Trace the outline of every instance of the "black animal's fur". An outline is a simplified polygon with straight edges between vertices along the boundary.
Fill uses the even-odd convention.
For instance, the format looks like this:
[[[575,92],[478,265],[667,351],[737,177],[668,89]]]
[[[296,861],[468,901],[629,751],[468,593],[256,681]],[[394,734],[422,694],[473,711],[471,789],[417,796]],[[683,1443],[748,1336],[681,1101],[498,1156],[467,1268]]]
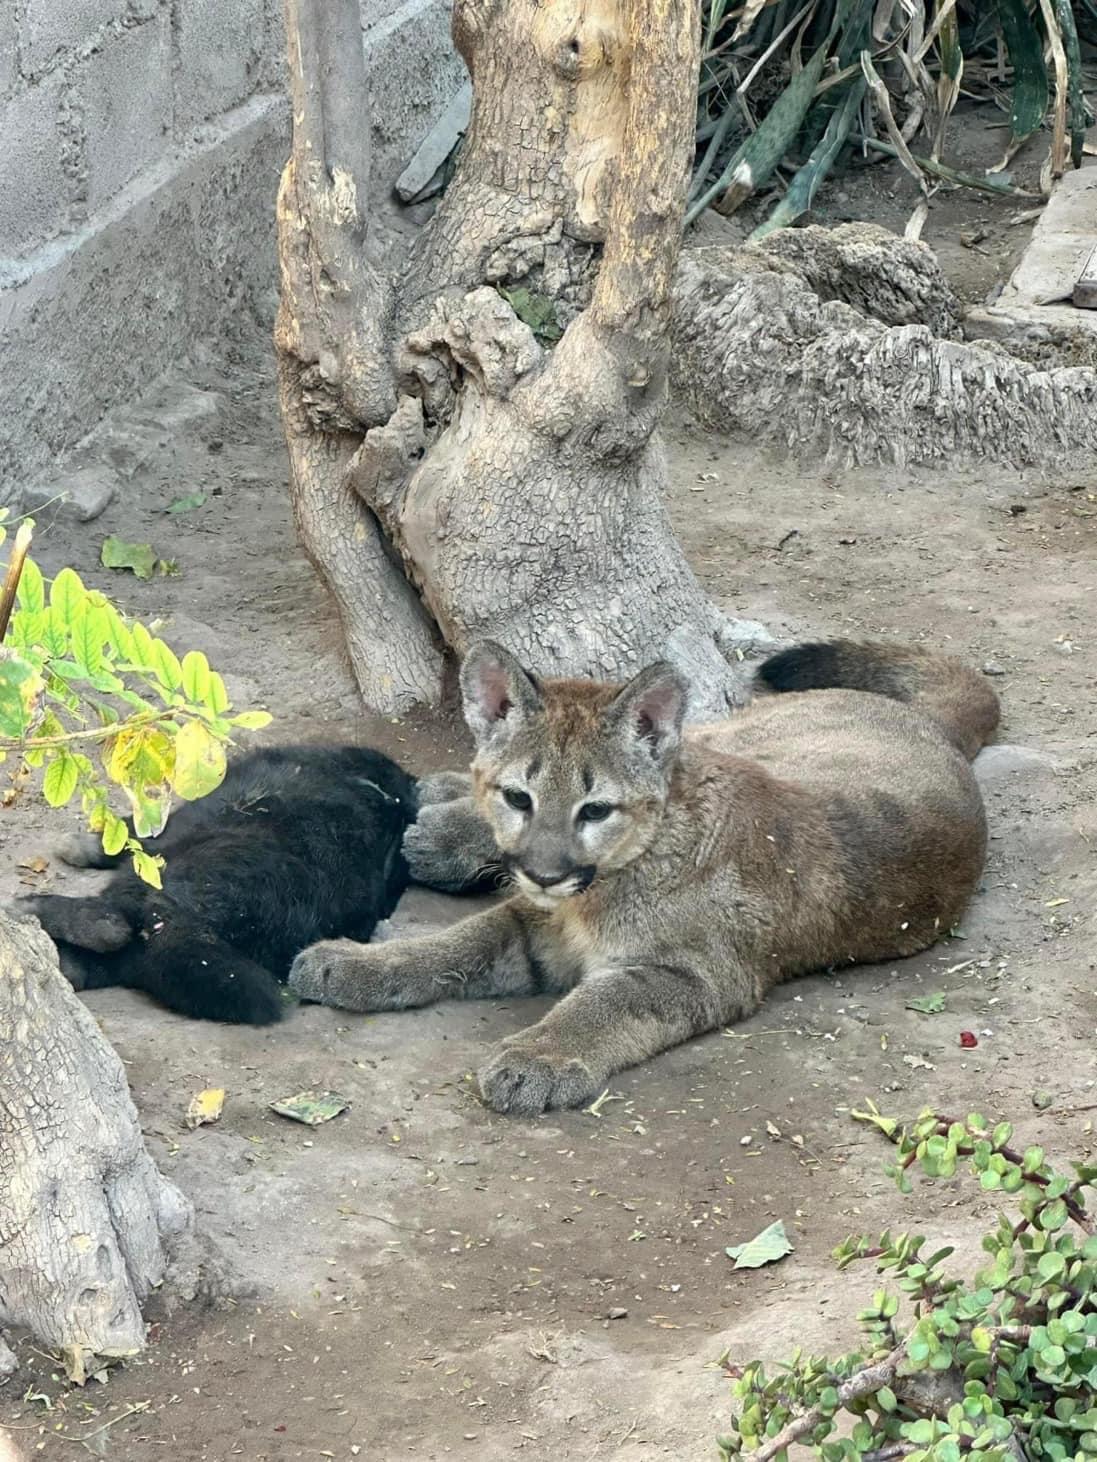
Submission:
[[[416,782],[381,752],[362,748],[301,746],[259,750],[232,764],[221,787],[206,799],[180,806],[152,847],[166,857],[162,893],[137,879],[127,857],[103,894],[88,899],[43,895],[23,900],[58,945],[63,969],[78,989],[120,985],[142,990],[187,1016],[259,1025],[279,1020],[284,1006],[280,987],[296,954],[315,941],[341,936],[367,942],[379,920],[390,914],[409,880],[400,842],[417,813]],[[117,866],[121,861],[88,851],[69,860],[88,866]]]

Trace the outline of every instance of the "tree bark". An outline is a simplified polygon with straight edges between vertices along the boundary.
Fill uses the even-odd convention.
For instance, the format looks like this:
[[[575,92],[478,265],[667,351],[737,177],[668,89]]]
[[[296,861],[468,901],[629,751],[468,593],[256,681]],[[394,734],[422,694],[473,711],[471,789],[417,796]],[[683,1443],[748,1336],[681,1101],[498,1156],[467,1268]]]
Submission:
[[[692,249],[682,259],[675,290],[674,370],[676,387],[702,421],[754,440],[787,448],[803,459],[848,465],[989,462],[1015,466],[1090,463],[1097,446],[1097,370],[1083,366],[1047,366],[1020,358],[999,344],[962,339],[962,309],[930,250],[869,224],[850,224],[829,231],[816,227],[776,232],[757,245]]]
[[[55,948],[36,923],[0,917],[0,1325],[26,1327],[45,1345],[68,1351],[74,1367],[83,1355],[111,1357],[137,1353],[145,1344],[141,1304],[170,1272],[182,1283],[191,1258],[189,1202],[156,1169],[146,1151],[120,1060],[60,971]]]
[[[657,427],[666,402],[670,314],[694,121],[699,34],[698,8],[671,0],[592,0],[580,7],[537,5],[531,0],[455,0],[453,34],[474,82],[473,110],[455,178],[407,257],[389,272],[374,260],[363,210],[369,161],[350,141],[366,129],[367,95],[359,46],[328,68],[309,58],[336,54],[331,35],[350,26],[357,0],[286,0],[294,94],[294,141],[278,204],[282,291],[276,338],[295,512],[305,546],[340,606],[354,670],[366,702],[389,711],[438,698],[442,652],[484,635],[500,639],[542,673],[625,675],[655,657],[671,658],[691,676],[695,714],[722,712],[741,697],[735,650],[765,636],[760,626],[725,620],[705,598],[674,538],[663,503],[667,469]],[[518,288],[531,292],[564,332],[555,344],[518,315]]]

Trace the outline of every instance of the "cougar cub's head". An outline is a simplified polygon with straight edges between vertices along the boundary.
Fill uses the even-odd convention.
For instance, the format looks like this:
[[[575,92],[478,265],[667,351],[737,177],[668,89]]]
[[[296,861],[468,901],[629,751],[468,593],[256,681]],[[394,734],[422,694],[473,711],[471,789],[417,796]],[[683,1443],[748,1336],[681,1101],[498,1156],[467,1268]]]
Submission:
[[[556,908],[564,899],[583,893],[599,875],[622,868],[648,848],[661,818],[678,749],[688,687],[679,672],[666,662],[649,666],[624,687],[587,680],[537,680],[507,651],[493,642],[481,642],[467,655],[460,674],[466,717],[478,745],[472,771],[477,801],[492,830],[515,886],[540,908]]]

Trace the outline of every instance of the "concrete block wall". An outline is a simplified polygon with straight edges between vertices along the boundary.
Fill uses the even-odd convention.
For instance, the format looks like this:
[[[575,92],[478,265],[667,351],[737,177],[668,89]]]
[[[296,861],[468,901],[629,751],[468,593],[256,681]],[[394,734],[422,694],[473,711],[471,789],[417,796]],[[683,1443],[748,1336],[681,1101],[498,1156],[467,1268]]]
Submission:
[[[0,503],[11,503],[120,401],[129,400],[166,369],[178,366],[193,342],[228,340],[271,319],[276,278],[273,218],[277,179],[289,145],[281,0],[0,0],[0,402]],[[449,39],[449,0],[362,0],[363,42],[374,89],[371,108],[376,190],[385,193],[464,76]]]

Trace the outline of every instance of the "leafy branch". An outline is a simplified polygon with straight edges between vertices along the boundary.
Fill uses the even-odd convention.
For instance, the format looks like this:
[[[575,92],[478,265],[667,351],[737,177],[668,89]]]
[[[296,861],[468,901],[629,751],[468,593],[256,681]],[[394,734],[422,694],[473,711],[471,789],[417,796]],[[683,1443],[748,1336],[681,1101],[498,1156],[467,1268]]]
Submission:
[[[875,1125],[897,1145],[897,1160],[888,1170],[906,1194],[915,1168],[930,1178],[952,1178],[961,1162],[986,1192],[1007,1192],[1020,1209],[981,1240],[990,1261],[969,1280],[948,1276],[941,1267],[954,1251],[950,1246],[924,1256],[925,1237],[906,1234],[848,1238],[834,1253],[840,1269],[869,1258],[894,1278],[899,1295],[880,1288],[858,1318],[866,1337],[862,1349],[836,1358],[795,1356],[772,1377],[760,1362],[728,1368],[741,1407],[731,1432],[718,1442],[724,1460],[748,1453],[754,1462],[786,1462],[791,1445],[807,1445],[826,1462],[957,1462],[973,1452],[984,1462],[1031,1457],[1057,1462],[1097,1457],[1097,1245],[1092,1206],[1097,1164],[1074,1162],[1072,1176],[1055,1171],[1038,1145],[1017,1150],[1008,1121],[993,1126],[977,1112],[960,1121],[927,1110],[907,1129],[869,1104],[854,1116]],[[847,1436],[836,1435],[842,1412],[855,1422]]]
[[[260,729],[272,719],[265,710],[234,713],[223,680],[200,651],[190,651],[181,659],[149,627],[122,614],[103,593],[87,588],[71,568],[62,569],[49,584],[29,553],[33,525],[28,519],[17,532],[0,595],[0,763],[11,759],[18,765],[3,799],[6,806],[20,793],[31,770],[42,770],[42,792],[48,804],[60,808],[79,796],[85,819],[109,855],[129,851],[138,875],[159,887],[162,860],[144,850],[140,839],[157,836],[167,820],[173,796],[192,801],[213,792],[226,774],[226,750],[235,729]],[[110,806],[112,788],[120,789],[128,803],[132,829]],[[6,535],[0,517],[0,544]]]

